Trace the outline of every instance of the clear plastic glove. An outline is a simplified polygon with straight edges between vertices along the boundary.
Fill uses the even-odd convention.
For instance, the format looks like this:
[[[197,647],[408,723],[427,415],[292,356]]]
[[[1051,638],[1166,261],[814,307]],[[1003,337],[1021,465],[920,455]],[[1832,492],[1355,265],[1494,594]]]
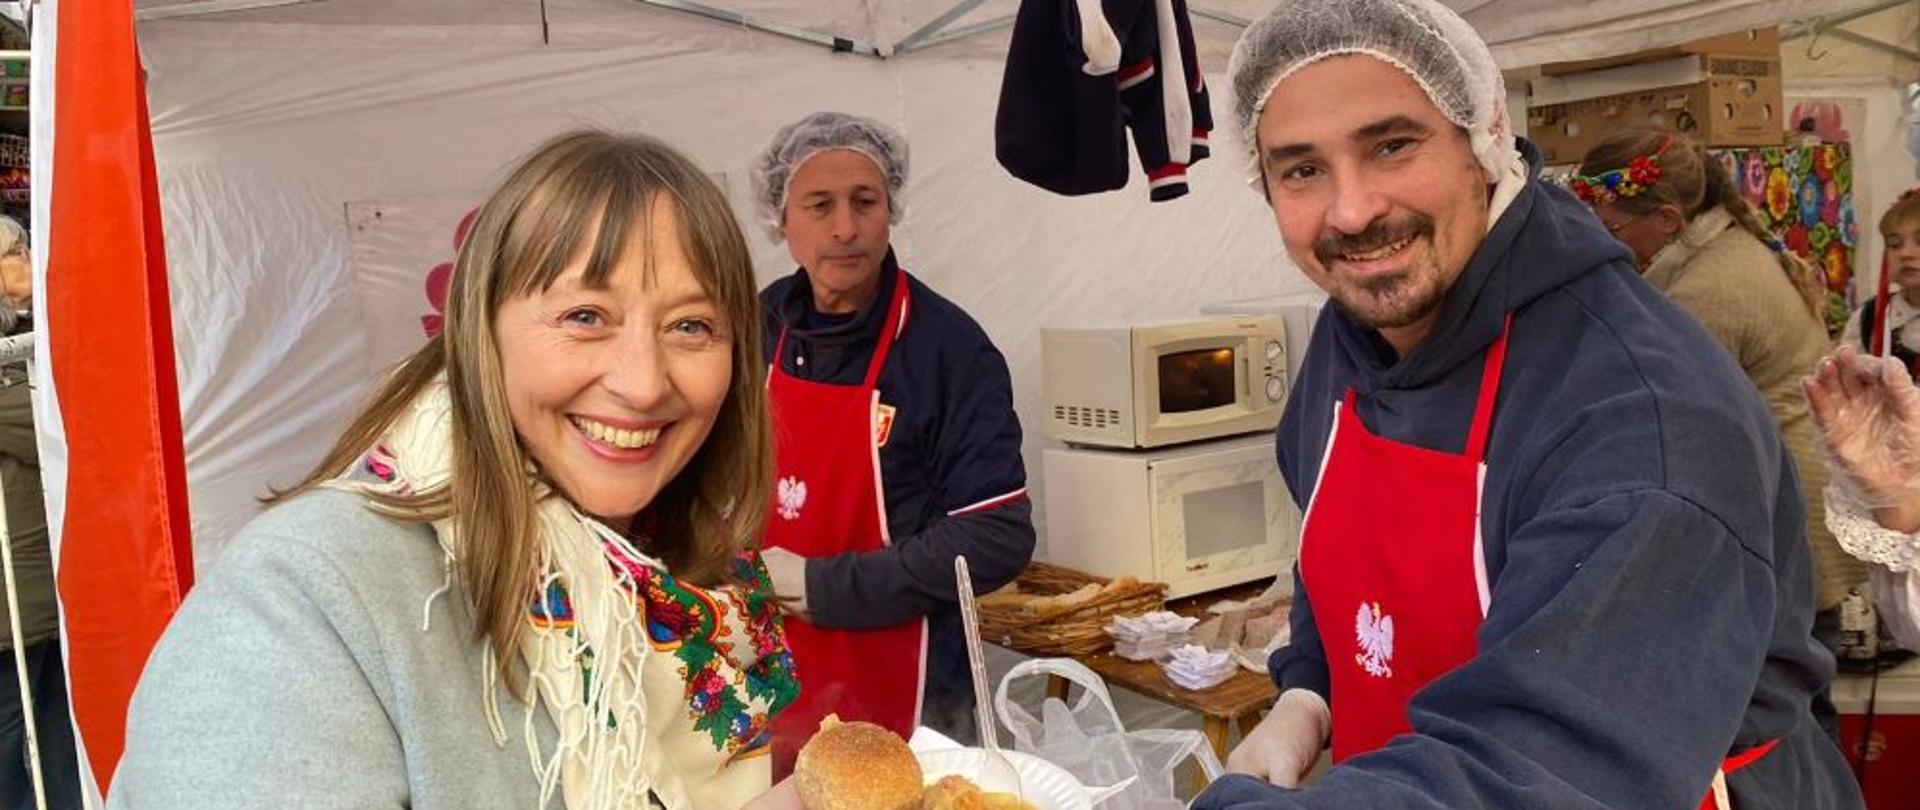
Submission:
[[[1875,509],[1920,505],[1920,392],[1901,362],[1864,354],[1852,347],[1843,347],[1820,362],[1813,375],[1803,383],[1838,492],[1865,507]]]
[[[776,595],[784,609],[791,613],[805,615],[808,611],[806,588],[806,569],[807,559],[782,548],[767,548],[762,550],[761,555]]]
[[[1270,712],[1229,754],[1225,765],[1228,771],[1261,777],[1280,787],[1296,788],[1315,764],[1327,742],[1330,729],[1330,712],[1324,698],[1307,689],[1290,689],[1281,695]]]

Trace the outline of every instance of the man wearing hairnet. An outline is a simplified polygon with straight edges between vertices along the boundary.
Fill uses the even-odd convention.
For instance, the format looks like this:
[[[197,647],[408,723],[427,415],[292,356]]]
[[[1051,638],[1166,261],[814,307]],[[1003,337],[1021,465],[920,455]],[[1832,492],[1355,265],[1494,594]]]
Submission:
[[[799,269],[763,290],[777,481],[765,528],[764,556],[773,584],[795,613],[786,626],[803,691],[774,723],[777,776],[826,713],[882,724],[905,737],[921,722],[966,741],[973,738],[966,661],[957,608],[954,557],[965,555],[976,593],[1009,583],[1027,564],[1035,542],[1008,369],[1001,354],[973,318],[902,269],[890,245],[890,225],[901,218],[909,152],[901,135],[874,119],[823,111],[781,129],[754,165],[753,180],[760,217],[774,241],[785,241]]]
[[[1502,79],[1486,46],[1458,15],[1434,0],[1285,0],[1245,32],[1229,65],[1235,108],[1258,182],[1292,260],[1337,303],[1322,314],[1277,436],[1281,472],[1306,510],[1290,642],[1268,662],[1282,694],[1268,716],[1230,755],[1230,775],[1197,799],[1195,808],[1712,808],[1822,810],[1863,806],[1840,751],[1811,715],[1810,701],[1832,678],[1834,661],[1812,637],[1812,581],[1799,483],[1763,401],[1712,337],[1637,275],[1632,258],[1572,195],[1537,181],[1540,153],[1510,133]],[[1299,783],[1329,742],[1335,766],[1311,786]]]

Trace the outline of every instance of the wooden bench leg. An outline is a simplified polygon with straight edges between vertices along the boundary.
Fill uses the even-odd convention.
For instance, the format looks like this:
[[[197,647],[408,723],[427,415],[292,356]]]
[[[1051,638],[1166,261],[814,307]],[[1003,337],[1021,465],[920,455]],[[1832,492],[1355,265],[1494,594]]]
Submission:
[[[1227,746],[1229,731],[1229,718],[1208,715],[1203,717],[1203,731],[1216,756],[1223,762],[1227,755]],[[1194,770],[1195,794],[1207,788],[1208,780],[1204,770],[1196,766]]]
[[[1256,710],[1240,715],[1235,721],[1237,725],[1242,739],[1252,732],[1257,725],[1263,718],[1263,712]]]
[[[1059,675],[1049,675],[1047,680],[1046,691],[1048,697],[1057,699],[1065,703],[1068,697],[1071,682]]]

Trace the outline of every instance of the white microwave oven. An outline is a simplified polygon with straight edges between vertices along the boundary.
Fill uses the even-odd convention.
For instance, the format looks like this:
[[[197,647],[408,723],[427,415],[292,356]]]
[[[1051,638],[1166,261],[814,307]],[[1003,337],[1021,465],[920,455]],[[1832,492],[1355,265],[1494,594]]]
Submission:
[[[1279,316],[1285,325],[1288,360],[1286,377],[1290,386],[1299,379],[1300,366],[1306,355],[1315,326],[1328,300],[1326,294],[1318,289],[1285,294],[1233,300],[1203,305],[1199,310],[1201,317],[1238,316]]]
[[[1045,435],[1071,444],[1126,448],[1149,448],[1274,429],[1288,392],[1286,331],[1283,320],[1274,316],[1236,316],[1146,326],[1042,329],[1043,413]]]
[[[1088,448],[1050,448],[1043,451],[1045,560],[1077,570],[1109,577],[1128,576],[1169,584],[1169,599],[1274,576],[1281,578],[1283,592],[1291,593],[1290,573],[1297,554],[1300,519],[1277,468],[1272,435],[1216,441],[1150,451],[1123,451]]]

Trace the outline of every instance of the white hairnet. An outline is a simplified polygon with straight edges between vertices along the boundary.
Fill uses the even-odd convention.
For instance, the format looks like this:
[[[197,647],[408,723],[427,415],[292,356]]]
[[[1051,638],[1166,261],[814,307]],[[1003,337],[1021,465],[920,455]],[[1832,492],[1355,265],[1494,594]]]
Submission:
[[[785,204],[792,176],[805,161],[822,152],[833,150],[851,150],[864,155],[873,161],[884,176],[888,192],[890,222],[897,224],[904,213],[903,188],[907,178],[909,159],[907,141],[894,129],[872,118],[836,112],[817,112],[780,129],[750,169],[757,215],[772,240],[778,243],[784,239],[782,226]]]
[[[1329,57],[1347,54],[1367,54],[1398,67],[1414,79],[1444,115],[1468,133],[1472,150],[1491,178],[1501,175],[1518,155],[1507,110],[1504,80],[1485,43],[1460,16],[1436,0],[1281,0],[1266,16],[1249,26],[1237,43],[1229,63],[1234,109],[1246,147],[1257,155],[1256,128],[1261,111],[1276,86],[1295,71]]]

